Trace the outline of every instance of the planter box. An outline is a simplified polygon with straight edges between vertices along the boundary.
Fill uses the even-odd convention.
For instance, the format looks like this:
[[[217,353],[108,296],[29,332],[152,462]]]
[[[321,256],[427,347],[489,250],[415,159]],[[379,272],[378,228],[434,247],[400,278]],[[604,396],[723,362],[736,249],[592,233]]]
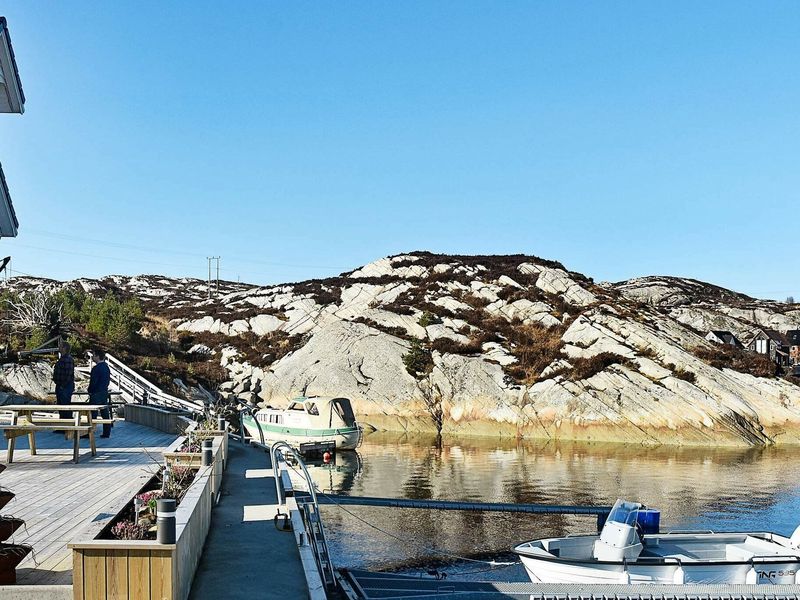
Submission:
[[[139,424],[168,433],[177,434],[182,434],[185,428],[186,418],[191,415],[188,412],[149,405],[135,404],[128,404],[124,405],[125,420]]]
[[[11,517],[0,517],[0,542],[8,540],[14,533],[18,529],[24,524],[23,520]]]
[[[21,545],[4,543],[0,543],[0,585],[16,584],[16,567],[31,551],[31,547],[26,545]]]
[[[211,510],[216,501],[221,483],[223,471],[222,449],[224,441],[223,437],[215,437],[213,446],[214,460],[212,466],[200,468],[176,512],[176,544],[166,545],[151,541],[132,541],[91,539],[74,542],[69,545],[73,552],[73,600],[93,600],[119,598],[134,598],[138,600],[184,600],[188,597],[195,572],[201,556],[211,519]]]

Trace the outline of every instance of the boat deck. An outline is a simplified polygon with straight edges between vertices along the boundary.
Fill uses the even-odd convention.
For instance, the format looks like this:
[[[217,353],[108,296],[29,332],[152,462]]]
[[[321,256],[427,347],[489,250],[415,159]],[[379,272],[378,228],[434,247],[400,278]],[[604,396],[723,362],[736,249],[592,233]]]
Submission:
[[[66,545],[88,528],[97,526],[110,516],[106,510],[131,498],[156,471],[163,461],[161,451],[175,440],[175,436],[135,424],[118,420],[109,439],[97,438],[97,456],[92,457],[88,448],[88,440],[81,440],[81,459],[79,464],[72,463],[72,442],[60,434],[46,432],[36,435],[37,456],[29,455],[27,437],[18,438],[14,460],[0,476],[0,484],[17,495],[1,512],[10,515],[26,520],[26,525],[15,533],[14,542],[32,545],[34,550],[17,568],[18,585],[70,585],[72,581],[72,555]],[[0,436],[4,460],[7,440]]]

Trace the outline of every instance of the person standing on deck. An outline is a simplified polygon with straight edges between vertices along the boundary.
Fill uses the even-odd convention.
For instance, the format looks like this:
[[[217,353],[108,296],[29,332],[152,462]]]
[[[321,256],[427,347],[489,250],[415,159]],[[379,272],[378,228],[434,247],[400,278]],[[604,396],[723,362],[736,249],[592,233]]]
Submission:
[[[104,419],[111,419],[109,400],[110,369],[105,360],[105,352],[99,348],[92,351],[92,359],[95,364],[92,368],[90,374],[90,380],[88,388],[89,398],[89,403],[95,405],[106,405],[106,407],[100,410],[100,416]],[[101,437],[106,438],[110,437],[112,425],[104,423]]]
[[[74,377],[74,360],[70,353],[70,345],[65,341],[59,342],[59,358],[54,367],[52,379],[55,384],[56,403],[60,405],[67,404],[71,404],[75,384]],[[60,411],[58,416],[62,419],[68,419],[72,417],[72,412],[64,411]]]

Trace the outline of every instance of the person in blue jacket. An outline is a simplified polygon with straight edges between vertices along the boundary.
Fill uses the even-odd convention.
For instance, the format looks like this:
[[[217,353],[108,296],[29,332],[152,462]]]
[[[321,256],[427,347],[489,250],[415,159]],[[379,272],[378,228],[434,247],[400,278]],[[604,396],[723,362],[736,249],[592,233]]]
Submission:
[[[110,377],[110,370],[108,365],[105,361],[106,356],[104,351],[100,349],[96,349],[92,351],[92,359],[95,364],[92,368],[90,374],[90,380],[88,388],[89,398],[89,403],[95,405],[106,405],[106,407],[100,410],[100,416],[104,419],[110,419],[109,391]],[[112,425],[103,423],[103,427],[102,438],[109,438],[110,436]]]

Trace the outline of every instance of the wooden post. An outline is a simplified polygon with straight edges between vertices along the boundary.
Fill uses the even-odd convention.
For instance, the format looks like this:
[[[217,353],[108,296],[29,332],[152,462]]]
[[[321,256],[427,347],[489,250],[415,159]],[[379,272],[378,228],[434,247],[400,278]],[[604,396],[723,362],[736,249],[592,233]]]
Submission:
[[[75,463],[79,463],[80,437],[80,433],[79,429],[77,429],[80,425],[80,411],[74,411],[74,424],[77,428],[73,431],[73,459]]]
[[[10,464],[13,462],[13,456],[15,447],[16,435],[8,440],[7,463]],[[18,413],[13,410],[12,415],[11,425],[16,425],[18,422]]]

